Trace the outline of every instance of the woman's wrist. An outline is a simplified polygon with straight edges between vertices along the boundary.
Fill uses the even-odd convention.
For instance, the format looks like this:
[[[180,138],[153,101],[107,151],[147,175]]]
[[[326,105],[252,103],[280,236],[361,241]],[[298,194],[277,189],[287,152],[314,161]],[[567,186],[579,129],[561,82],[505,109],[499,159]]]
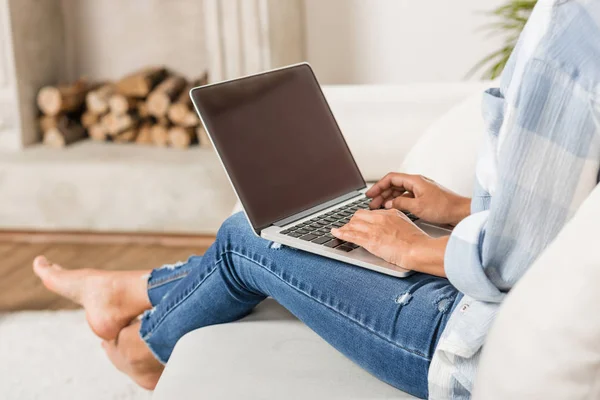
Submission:
[[[411,247],[406,261],[403,266],[404,267],[411,270],[437,276],[446,277],[444,266],[444,262],[445,252],[449,238],[448,236],[437,238],[433,238],[427,235],[423,235],[414,241]]]
[[[455,226],[459,224],[462,220],[468,217],[471,213],[471,199],[467,197],[457,196],[455,204],[453,208],[453,216],[452,220],[451,225]]]

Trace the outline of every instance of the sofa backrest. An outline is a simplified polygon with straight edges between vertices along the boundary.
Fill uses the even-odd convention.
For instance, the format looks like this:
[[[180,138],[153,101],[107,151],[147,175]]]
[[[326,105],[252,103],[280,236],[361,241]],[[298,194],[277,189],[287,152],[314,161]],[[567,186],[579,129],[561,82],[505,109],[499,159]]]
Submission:
[[[406,155],[427,129],[431,125],[455,106],[474,94],[482,92],[490,86],[489,82],[464,82],[460,83],[424,83],[401,85],[373,85],[325,86],[323,90],[335,116],[364,176],[367,181],[376,181],[389,172],[398,170]],[[478,108],[474,117],[479,118]]]

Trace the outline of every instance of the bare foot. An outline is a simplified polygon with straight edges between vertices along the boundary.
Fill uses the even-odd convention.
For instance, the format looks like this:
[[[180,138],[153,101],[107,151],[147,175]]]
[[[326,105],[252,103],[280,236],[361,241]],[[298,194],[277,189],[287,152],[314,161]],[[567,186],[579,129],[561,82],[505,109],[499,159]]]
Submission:
[[[110,360],[116,368],[130,377],[141,387],[148,390],[154,390],[163,371],[164,367],[153,355],[139,334],[140,322],[138,321],[120,330],[117,340],[105,341],[101,343]]]
[[[149,271],[130,271],[124,272],[95,270],[91,269],[66,270],[56,264],[52,264],[43,256],[38,256],[33,263],[34,271],[48,289],[83,306],[86,312],[87,321],[95,334],[106,340],[112,340],[116,338],[120,331],[145,310],[151,308],[146,289],[147,283],[142,277]]]

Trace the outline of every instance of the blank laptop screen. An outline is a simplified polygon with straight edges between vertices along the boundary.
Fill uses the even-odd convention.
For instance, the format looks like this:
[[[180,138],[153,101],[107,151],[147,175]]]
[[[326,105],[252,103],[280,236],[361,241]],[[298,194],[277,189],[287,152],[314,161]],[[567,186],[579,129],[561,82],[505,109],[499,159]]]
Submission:
[[[365,187],[364,180],[350,152],[310,67],[306,64],[192,90],[192,97],[239,197],[255,230],[260,230],[278,221],[348,193]]]

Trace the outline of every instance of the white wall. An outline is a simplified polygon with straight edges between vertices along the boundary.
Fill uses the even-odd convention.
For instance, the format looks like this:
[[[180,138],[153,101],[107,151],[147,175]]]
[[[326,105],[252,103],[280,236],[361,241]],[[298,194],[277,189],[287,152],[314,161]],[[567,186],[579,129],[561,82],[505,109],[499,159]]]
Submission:
[[[392,83],[448,81],[457,81],[463,79],[472,66],[486,55],[500,47],[500,38],[486,39],[486,34],[477,30],[491,20],[481,11],[490,10],[506,0],[318,0],[305,0],[306,36],[307,58],[316,70],[321,82],[330,84],[355,83]]]
[[[500,46],[500,38],[488,39],[478,29],[491,20],[483,13],[506,0],[304,0],[306,59],[312,63],[322,83],[391,83],[451,81],[461,80],[476,62]],[[84,74],[92,78],[113,79],[144,65],[164,63],[192,77],[209,65],[205,40],[204,9],[202,0],[59,0],[62,4],[65,15],[66,53],[65,78],[70,81]]]
[[[82,75],[99,79],[116,79],[133,70],[148,65],[164,64],[192,78],[200,74],[208,65],[206,54],[202,0],[61,0],[65,16],[66,44],[67,57],[66,64],[66,78],[71,81]]]

